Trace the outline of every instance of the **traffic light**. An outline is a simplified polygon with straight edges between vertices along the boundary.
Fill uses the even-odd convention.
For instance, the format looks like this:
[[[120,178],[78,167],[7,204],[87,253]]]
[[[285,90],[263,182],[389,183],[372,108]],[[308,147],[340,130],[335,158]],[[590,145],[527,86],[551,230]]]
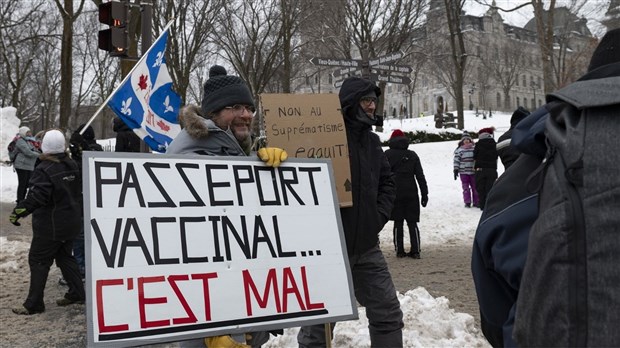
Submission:
[[[110,29],[100,30],[98,34],[98,47],[103,50],[108,51],[111,56],[127,56],[128,40],[127,24],[128,14],[128,8],[126,2],[112,1],[99,4],[99,22],[110,26]]]

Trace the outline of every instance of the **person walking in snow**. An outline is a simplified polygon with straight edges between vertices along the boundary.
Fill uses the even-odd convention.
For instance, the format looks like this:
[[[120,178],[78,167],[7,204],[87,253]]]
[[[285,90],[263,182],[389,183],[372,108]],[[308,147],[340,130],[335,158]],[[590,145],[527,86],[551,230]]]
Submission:
[[[453,166],[454,180],[456,180],[460,177],[462,188],[464,205],[468,208],[472,206],[477,207],[479,206],[479,199],[475,181],[474,156],[474,145],[470,135],[464,135],[459,142],[460,146],[454,152]]]
[[[417,224],[420,220],[420,204],[425,208],[428,202],[428,188],[419,156],[413,151],[408,149],[409,142],[408,139],[401,130],[397,129],[393,131],[389,141],[389,148],[385,153],[390,164],[394,177],[396,185],[396,197],[391,214],[391,218],[394,222],[394,240],[396,247],[397,257],[401,258],[408,256],[415,259],[420,259],[420,234]],[[406,220],[410,239],[410,252],[405,254],[403,237],[405,220]],[[421,199],[418,194],[418,185],[420,189]]]

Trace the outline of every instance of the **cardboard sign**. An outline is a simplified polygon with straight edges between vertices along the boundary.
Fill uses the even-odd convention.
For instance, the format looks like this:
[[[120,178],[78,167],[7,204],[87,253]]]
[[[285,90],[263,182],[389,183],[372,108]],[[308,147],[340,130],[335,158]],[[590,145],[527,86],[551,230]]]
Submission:
[[[265,129],[268,145],[285,149],[291,158],[326,158],[331,159],[334,170],[336,186],[340,207],[352,206],[351,179],[346,134],[344,121],[340,111],[340,105],[337,95],[333,94],[260,94],[261,105],[264,115]]]
[[[133,346],[225,334],[267,330],[336,321],[357,319],[357,312],[330,162],[326,160],[288,160],[275,170],[252,157],[220,157],[123,153],[86,152],[84,162],[84,198],[87,263],[86,291],[89,346]]]

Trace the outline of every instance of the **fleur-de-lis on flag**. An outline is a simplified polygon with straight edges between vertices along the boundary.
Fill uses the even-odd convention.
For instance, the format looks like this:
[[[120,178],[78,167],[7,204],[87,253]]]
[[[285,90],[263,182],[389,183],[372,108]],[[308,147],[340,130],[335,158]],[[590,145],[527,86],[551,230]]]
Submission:
[[[170,105],[170,97],[168,96],[167,95],[164,101],[164,112],[174,112],[174,109],[172,105]]]
[[[122,102],[121,111],[122,114],[127,116],[131,116],[132,110],[131,112],[130,106],[132,101],[132,97],[129,97],[129,98],[125,100]]]
[[[161,66],[162,63],[164,58],[164,51],[159,51],[161,52],[158,52],[154,63],[152,66],[152,67],[156,67]]]

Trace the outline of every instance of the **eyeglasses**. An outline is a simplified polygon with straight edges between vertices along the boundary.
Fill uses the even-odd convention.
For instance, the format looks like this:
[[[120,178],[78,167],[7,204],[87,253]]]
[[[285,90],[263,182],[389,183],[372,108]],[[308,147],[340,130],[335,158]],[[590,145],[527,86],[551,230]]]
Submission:
[[[367,106],[371,104],[371,103],[375,103],[376,105],[377,98],[373,97],[362,97],[359,101]]]
[[[245,109],[253,115],[256,113],[256,109],[254,106],[238,104],[235,104],[235,105],[224,107],[224,109],[229,109],[236,113],[242,113]]]

